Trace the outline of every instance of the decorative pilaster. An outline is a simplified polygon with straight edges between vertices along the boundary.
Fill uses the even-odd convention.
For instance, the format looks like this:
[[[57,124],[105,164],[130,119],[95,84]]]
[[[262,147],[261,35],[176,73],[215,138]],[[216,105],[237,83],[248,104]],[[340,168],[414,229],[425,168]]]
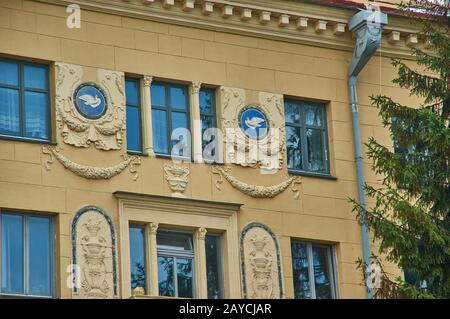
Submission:
[[[148,225],[147,230],[148,234],[147,239],[148,237],[148,242],[149,252],[147,261],[149,266],[149,276],[150,280],[149,285],[149,294],[152,296],[159,296],[158,275],[158,271],[157,248],[157,242],[156,238],[157,230],[160,224],[152,222]]]
[[[193,155],[194,162],[199,163],[203,163],[202,150],[202,133],[201,126],[200,107],[200,103],[199,92],[201,88],[201,82],[192,82],[191,89],[191,107],[192,121],[191,119],[192,125],[192,137],[193,149],[194,157]]]
[[[152,121],[151,98],[151,93],[150,88],[152,80],[152,76],[145,75],[141,82],[141,93],[142,91],[141,97],[142,101],[143,129],[143,145],[144,149],[149,156],[154,156],[152,129]]]
[[[197,277],[197,281],[198,293],[197,298],[203,299],[207,299],[207,278],[206,259],[205,238],[207,231],[207,229],[203,227],[197,229],[196,234],[197,253],[198,255],[196,260],[198,273]]]

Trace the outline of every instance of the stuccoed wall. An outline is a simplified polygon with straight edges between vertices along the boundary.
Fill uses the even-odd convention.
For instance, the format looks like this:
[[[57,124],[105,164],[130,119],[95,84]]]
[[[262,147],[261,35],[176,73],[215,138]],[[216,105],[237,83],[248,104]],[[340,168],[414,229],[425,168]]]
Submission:
[[[350,109],[348,103],[346,75],[352,52],[316,47],[178,26],[83,10],[81,29],[67,29],[65,7],[21,0],[5,0],[0,2],[0,54],[4,55],[81,65],[88,76],[96,73],[98,68],[188,82],[194,81],[214,85],[241,88],[245,90],[248,102],[256,102],[258,92],[263,91],[307,99],[327,101],[327,111],[331,173],[337,180],[302,177],[302,184],[297,185],[301,196],[295,201],[292,191],[287,190],[273,199],[255,199],[241,193],[226,182],[221,184],[221,191],[214,186],[218,176],[213,174],[211,166],[202,164],[182,164],[190,170],[189,181],[184,194],[190,198],[244,203],[238,214],[238,230],[250,222],[257,221],[270,227],[277,236],[281,247],[285,292],[288,299],[293,297],[292,269],[290,242],[291,237],[309,240],[336,243],[339,292],[340,298],[365,298],[365,292],[359,272],[355,270],[355,260],[361,256],[361,231],[348,202],[348,197],[356,198],[357,194]],[[163,165],[171,161],[152,157],[142,157],[137,180],[133,180],[133,175],[128,169],[110,180],[87,180],[67,170],[55,160],[48,171],[44,164],[50,157],[42,153],[42,145],[15,141],[0,140],[0,208],[51,213],[57,215],[57,281],[58,297],[71,298],[71,291],[66,286],[66,268],[71,259],[70,224],[74,214],[83,206],[96,205],[109,214],[118,230],[118,203],[112,193],[119,190],[160,195],[172,194],[164,177]],[[397,88],[390,82],[395,73],[387,58],[375,56],[361,73],[358,83],[362,137],[364,142],[371,136],[387,145],[392,145],[388,133],[380,124],[376,109],[370,106],[369,95],[379,93],[394,96],[398,102],[406,104],[414,102],[405,90]],[[53,136],[64,155],[77,163],[102,167],[113,165],[119,162],[124,151],[104,151],[93,148],[76,148],[62,142],[61,130],[58,126]],[[232,174],[241,180],[251,184],[270,185],[284,181],[287,173],[286,166],[276,175],[261,175],[257,169],[232,166]],[[368,183],[377,183],[377,178],[365,159],[365,174]],[[388,267],[388,271],[399,271],[394,267]]]

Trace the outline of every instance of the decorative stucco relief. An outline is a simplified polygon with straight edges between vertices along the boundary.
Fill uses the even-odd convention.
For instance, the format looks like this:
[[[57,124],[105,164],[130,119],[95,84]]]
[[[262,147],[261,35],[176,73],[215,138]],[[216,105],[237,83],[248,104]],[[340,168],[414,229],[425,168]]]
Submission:
[[[277,239],[274,234],[266,225],[258,223],[250,223],[243,228],[240,239],[241,249],[241,254],[243,289],[244,298],[257,299],[275,299],[284,298],[281,263],[281,256]]]
[[[257,167],[268,170],[276,170],[282,167],[284,160],[284,119],[281,107],[282,103],[282,96],[270,93],[260,92],[258,103],[250,103],[246,104],[246,99],[245,90],[237,88],[223,87],[221,89],[223,102],[222,113],[222,127],[227,143],[226,155],[227,161],[239,165],[246,167]],[[257,140],[248,137],[240,128],[240,116],[245,109],[250,106],[266,115],[268,132],[265,136]]]
[[[78,147],[88,147],[93,143],[96,148],[104,150],[117,150],[121,149],[123,142],[123,133],[126,127],[125,114],[124,74],[121,72],[98,69],[97,73],[97,83],[92,83],[98,87],[104,95],[105,111],[99,118],[89,118],[81,114],[75,105],[76,96],[73,95],[82,83],[83,75],[83,70],[81,66],[61,63],[56,63],[57,72],[56,79],[56,118],[65,143]],[[84,103],[89,103],[88,96],[81,96],[87,101]],[[93,107],[98,106],[93,99],[91,105]]]
[[[177,197],[186,197],[182,193],[184,192],[187,186],[189,173],[190,173],[188,168],[176,165],[168,165],[167,163],[164,167],[164,176],[167,181],[172,192],[172,196]]]
[[[42,152],[50,157],[44,163],[46,170],[50,171],[53,160],[55,158],[67,169],[80,176],[89,179],[109,179],[119,174],[128,167],[134,181],[136,181],[139,176],[136,167],[140,165],[141,161],[140,157],[136,156],[122,155],[123,161],[116,165],[109,167],[96,167],[79,164],[72,161],[67,158],[55,147],[47,146],[42,146]]]
[[[113,298],[118,296],[117,260],[116,259],[116,241],[113,223],[107,214],[99,208],[94,206],[88,206],[81,209],[75,216],[72,222],[72,263],[78,266],[79,286],[75,285],[73,289],[73,298]]]
[[[220,184],[223,183],[223,179],[227,180],[233,187],[245,194],[252,197],[259,198],[272,198],[283,192],[285,190],[290,186],[294,194],[294,199],[298,200],[299,196],[299,190],[295,186],[296,184],[300,184],[301,180],[299,176],[293,176],[278,184],[270,186],[253,185],[241,181],[236,178],[229,173],[230,168],[223,168],[219,166],[213,166],[213,173],[219,176],[218,180],[215,183],[216,188],[220,190]]]

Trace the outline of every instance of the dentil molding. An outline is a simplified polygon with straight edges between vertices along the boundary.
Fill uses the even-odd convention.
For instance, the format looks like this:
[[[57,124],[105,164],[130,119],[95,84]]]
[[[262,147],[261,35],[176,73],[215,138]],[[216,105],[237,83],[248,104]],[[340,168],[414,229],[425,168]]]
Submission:
[[[36,0],[36,1],[61,5],[78,4],[83,9],[154,21],[204,29],[270,39],[316,46],[353,51],[354,41],[347,25],[349,18],[356,13],[356,9],[310,3],[275,0],[261,0],[255,1],[245,0],[154,0]],[[418,27],[411,25],[407,19],[393,15],[389,17],[390,21],[389,25],[384,28],[383,35],[385,45],[380,48],[381,55],[411,58],[411,54],[408,46],[415,46],[426,39],[417,39]],[[391,36],[398,33],[398,37]]]

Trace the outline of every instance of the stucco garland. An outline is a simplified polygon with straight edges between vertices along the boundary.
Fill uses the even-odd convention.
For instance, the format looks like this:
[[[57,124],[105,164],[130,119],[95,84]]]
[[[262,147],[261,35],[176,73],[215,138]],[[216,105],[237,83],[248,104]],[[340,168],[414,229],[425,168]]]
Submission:
[[[213,166],[213,174],[219,175],[219,179],[215,183],[216,188],[220,190],[219,184],[223,183],[223,178],[225,178],[232,186],[240,191],[245,194],[252,197],[259,198],[272,198],[278,195],[284,191],[290,186],[292,186],[291,188],[294,193],[294,199],[298,200],[299,196],[299,190],[295,186],[296,184],[300,184],[301,182],[300,178],[297,176],[290,177],[286,180],[278,184],[270,186],[266,186],[256,185],[246,183],[239,180],[228,172],[230,168],[226,169],[217,166]]]
[[[130,167],[130,171],[133,175],[133,180],[137,180],[138,176],[138,173],[135,166],[141,165],[141,159],[137,156],[129,156],[125,155],[123,156],[124,160],[120,163],[116,165],[108,167],[96,167],[78,164],[70,160],[63,155],[54,147],[47,146],[43,146],[42,150],[44,154],[49,155],[50,159],[46,160],[44,163],[46,170],[51,170],[50,166],[53,162],[53,157],[55,157],[65,168],[78,175],[85,178],[90,179],[109,179],[121,173],[125,168]]]

